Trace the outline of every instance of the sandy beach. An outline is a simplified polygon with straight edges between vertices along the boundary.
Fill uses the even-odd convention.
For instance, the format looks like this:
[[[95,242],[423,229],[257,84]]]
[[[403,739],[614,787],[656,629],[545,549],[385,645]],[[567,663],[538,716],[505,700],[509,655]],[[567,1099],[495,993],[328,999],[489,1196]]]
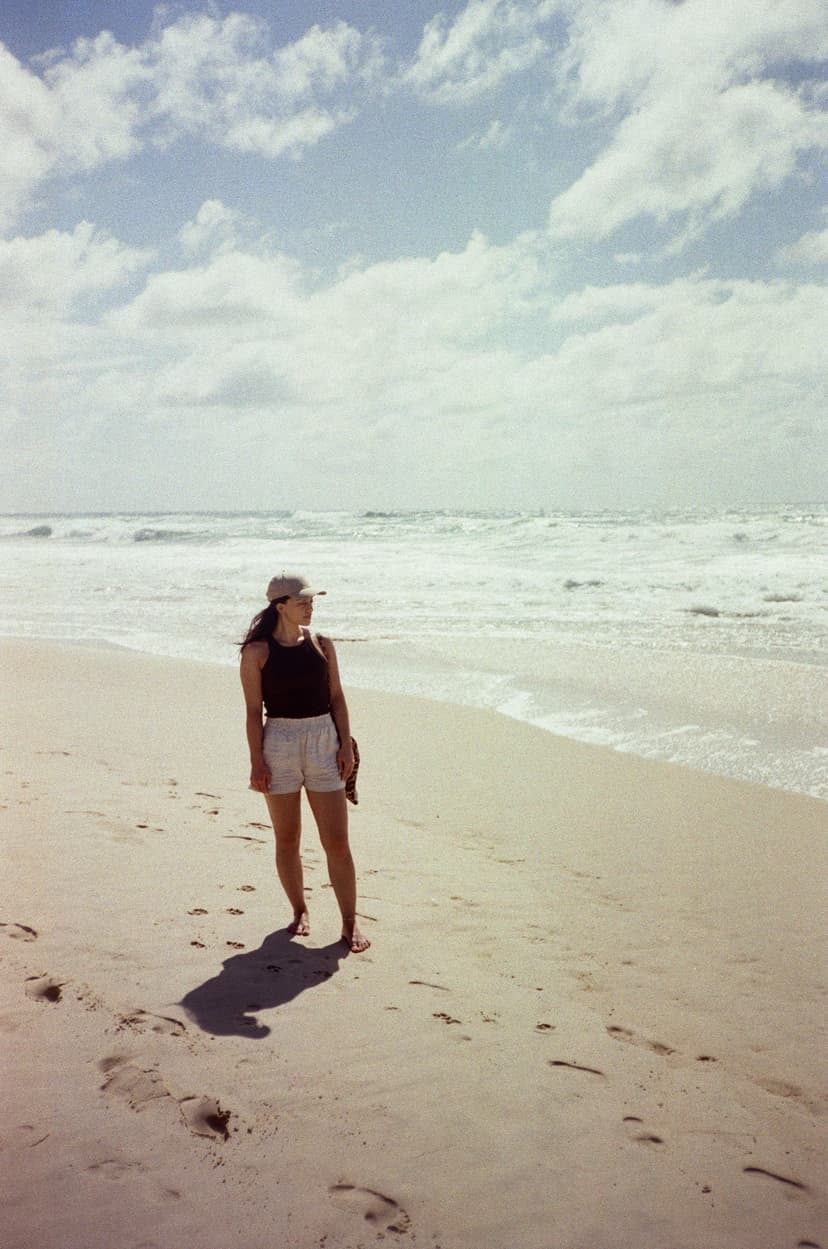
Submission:
[[[248,791],[241,694],[235,669],[108,650],[10,641],[2,642],[2,993],[0,1035],[5,1112],[0,1130],[4,1249],[365,1249],[383,1243],[427,1249],[810,1249],[828,1244],[824,1173],[826,1136],[824,892],[828,804],[576,743],[490,713],[348,689],[352,723],[361,748],[360,803],[350,820],[368,954],[348,955],[311,820],[304,839],[313,931],[308,939],[289,939],[263,798]]]

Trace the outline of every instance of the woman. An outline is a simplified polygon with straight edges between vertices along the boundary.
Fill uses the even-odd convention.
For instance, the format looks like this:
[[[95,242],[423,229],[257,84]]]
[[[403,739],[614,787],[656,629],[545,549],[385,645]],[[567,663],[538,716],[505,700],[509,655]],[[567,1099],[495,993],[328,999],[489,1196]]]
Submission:
[[[332,641],[310,632],[314,595],[325,592],[312,589],[303,576],[283,574],[272,579],[267,590],[268,607],[255,617],[241,646],[241,677],[246,707],[246,728],[251,760],[251,788],[264,792],[275,834],[277,873],[294,911],[289,931],[301,937],[310,933],[300,850],[301,822],[301,787],[305,788],[327,859],[330,879],[342,916],[342,937],[353,953],[364,952],[370,944],[357,927],[355,870],[349,845],[345,784],[354,767],[348,714]]]

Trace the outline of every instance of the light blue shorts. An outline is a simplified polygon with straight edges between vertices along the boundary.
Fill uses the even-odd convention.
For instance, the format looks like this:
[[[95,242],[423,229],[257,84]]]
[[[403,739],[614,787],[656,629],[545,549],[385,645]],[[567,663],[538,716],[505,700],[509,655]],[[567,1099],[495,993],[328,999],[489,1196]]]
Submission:
[[[272,794],[287,794],[299,792],[303,786],[309,791],[330,792],[346,788],[340,777],[336,757],[339,745],[337,731],[330,715],[324,715],[299,719],[268,717],[265,722],[263,742],[264,759],[271,776],[268,792]]]

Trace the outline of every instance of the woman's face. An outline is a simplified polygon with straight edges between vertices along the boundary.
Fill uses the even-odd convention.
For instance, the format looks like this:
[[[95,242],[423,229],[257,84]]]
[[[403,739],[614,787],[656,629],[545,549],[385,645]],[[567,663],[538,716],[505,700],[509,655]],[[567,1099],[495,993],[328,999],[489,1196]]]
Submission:
[[[278,605],[278,610],[286,623],[296,626],[307,625],[311,622],[313,609],[313,598],[290,597],[285,603]]]

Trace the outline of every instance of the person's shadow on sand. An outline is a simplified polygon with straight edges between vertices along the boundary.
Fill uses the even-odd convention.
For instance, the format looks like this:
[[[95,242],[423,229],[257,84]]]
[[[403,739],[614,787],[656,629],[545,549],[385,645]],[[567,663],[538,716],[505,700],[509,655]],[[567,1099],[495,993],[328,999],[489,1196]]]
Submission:
[[[348,947],[341,940],[323,948],[309,948],[295,942],[289,932],[282,930],[269,934],[257,950],[231,956],[225,961],[221,972],[190,991],[179,1004],[202,1030],[214,1036],[235,1035],[258,1040],[270,1034],[271,1029],[253,1017],[257,1012],[279,1007],[329,978],[339,969],[341,960],[349,955]]]

